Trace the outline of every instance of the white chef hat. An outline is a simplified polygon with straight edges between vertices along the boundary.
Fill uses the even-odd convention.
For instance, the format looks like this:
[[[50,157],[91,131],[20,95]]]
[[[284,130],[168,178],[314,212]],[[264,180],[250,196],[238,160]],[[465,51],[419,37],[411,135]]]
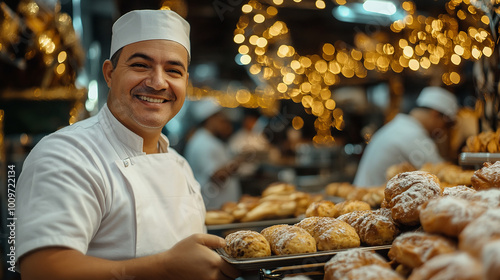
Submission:
[[[174,41],[184,46],[188,53],[188,57],[190,57],[190,41],[189,37],[190,27],[189,23],[179,15],[173,11],[169,10],[134,10],[123,15],[113,24],[111,44],[110,57],[121,48],[130,44],[141,41],[162,39]]]
[[[418,106],[423,107],[430,108],[435,110],[447,116],[452,120],[456,119],[456,115],[458,110],[458,103],[456,98],[454,94],[443,88],[434,86],[432,87],[427,87],[422,90],[416,102]]]

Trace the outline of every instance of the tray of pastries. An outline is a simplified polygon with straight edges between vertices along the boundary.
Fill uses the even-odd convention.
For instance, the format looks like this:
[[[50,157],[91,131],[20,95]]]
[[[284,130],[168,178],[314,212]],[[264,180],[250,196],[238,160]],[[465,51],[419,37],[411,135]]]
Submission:
[[[331,250],[312,253],[295,254],[287,255],[274,255],[266,257],[252,258],[233,258],[226,253],[224,249],[217,249],[216,251],[220,254],[223,259],[237,268],[243,271],[249,271],[263,269],[272,269],[282,267],[288,267],[297,265],[316,264],[323,264],[329,260],[335,255],[348,249]],[[382,246],[358,247],[357,249],[369,251],[378,251],[390,249],[390,245],[380,245]]]

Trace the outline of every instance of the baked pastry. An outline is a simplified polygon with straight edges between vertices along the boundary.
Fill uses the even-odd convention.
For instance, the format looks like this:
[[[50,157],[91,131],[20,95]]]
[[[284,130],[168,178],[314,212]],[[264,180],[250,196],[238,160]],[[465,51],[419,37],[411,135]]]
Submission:
[[[224,249],[226,253],[230,256],[234,258],[253,258],[270,256],[271,252],[270,245],[264,236],[257,232],[248,230],[243,230],[235,232],[229,234],[225,237],[226,245]]]
[[[208,225],[229,224],[233,222],[234,221],[234,217],[229,213],[225,211],[219,210],[210,210],[206,212],[205,220],[205,224]]]
[[[500,188],[500,161],[494,163],[486,162],[484,163],[481,169],[475,171],[471,179],[472,185],[476,190],[480,190],[492,188]]]
[[[384,267],[378,265],[372,264],[373,265],[368,265],[357,268],[349,271],[340,279],[345,280],[382,280],[380,279],[387,280],[403,280],[405,279],[390,268]]]
[[[335,205],[336,210],[337,214],[336,213],[337,217],[350,212],[357,211],[370,210],[371,206],[367,203],[362,201],[354,200],[348,200],[339,203]]]
[[[354,228],[345,222],[329,217],[307,217],[295,225],[306,230],[316,241],[318,251],[341,249],[351,248],[360,246],[360,239]]]
[[[240,199],[234,208],[231,209],[231,213],[235,219],[235,220],[240,221],[248,212],[249,211],[256,207],[259,203],[260,197],[247,195],[242,195]],[[231,208],[229,207],[224,208],[228,210]]]
[[[266,187],[263,191],[261,195],[263,197],[274,194],[286,195],[289,194],[296,192],[296,188],[294,185],[282,182],[274,182]]]
[[[373,246],[391,244],[399,233],[399,230],[390,216],[391,215],[384,214],[384,211],[390,211],[387,209],[379,209],[377,210],[368,210],[351,212],[338,217],[338,220],[344,221],[352,226],[356,231],[360,239],[361,243],[369,246]]]
[[[385,196],[384,192],[386,186],[384,185],[382,186],[368,188],[368,193],[364,194],[361,198],[360,200],[365,202],[369,204],[372,208],[376,208],[380,207]]]
[[[452,164],[448,164],[443,167],[438,173],[433,173],[439,178],[441,182],[447,183],[451,185],[471,185],[471,179],[475,171],[473,170],[465,170],[461,167],[457,165]]]
[[[418,170],[409,162],[406,161],[401,163],[390,166],[386,171],[386,179],[387,181],[391,179],[400,173],[414,171]]]
[[[490,208],[496,208],[500,207],[500,189],[487,189],[489,190],[485,190],[479,191],[472,195],[470,199],[473,201],[476,201],[480,203],[483,203]]]
[[[433,258],[418,268],[414,269],[408,280],[439,280],[443,279],[464,280],[483,280],[481,264],[475,259],[463,252],[455,252],[455,253],[439,255]]]
[[[335,182],[328,184],[325,188],[325,193],[330,196],[335,196],[343,198],[346,198],[349,194],[351,192],[356,188],[351,184],[347,182]]]
[[[410,226],[414,226],[419,224],[419,206],[421,205],[430,199],[439,195],[441,191],[439,180],[436,176],[430,173],[422,171],[414,171],[401,173],[391,179],[387,184],[385,191],[385,201],[387,201],[387,207],[391,208],[393,220],[403,225]]]
[[[388,253],[388,257],[393,261],[411,268],[415,268],[420,266],[432,258],[438,255],[451,253],[456,251],[456,246],[452,241],[442,236],[419,232],[408,232],[400,235],[395,239]]]
[[[500,264],[500,238],[499,240],[489,243],[488,246],[485,246],[482,251],[481,258],[483,266],[485,280],[499,280]]]
[[[457,186],[447,187],[442,190],[442,196],[447,196],[458,197],[460,198],[469,200],[477,191],[474,189],[470,187],[463,185],[459,185]]]
[[[316,241],[308,232],[301,228],[289,225],[275,225],[266,228],[261,231],[261,233],[269,243],[271,248],[272,253],[276,255],[285,255],[292,254],[309,253],[316,252]]]
[[[297,203],[293,200],[289,201],[278,201],[272,200],[270,201],[263,201],[255,207],[249,211],[241,218],[241,222],[248,222],[257,221],[275,218],[283,218],[293,216],[295,212],[297,207]]]
[[[335,205],[336,204],[331,201],[326,200],[322,200],[320,201],[314,202],[309,205],[305,212],[305,216],[308,217],[316,216],[323,217],[335,217],[337,213],[337,208],[336,210]]]
[[[431,233],[442,234],[452,237],[457,237],[466,226],[486,211],[487,207],[478,203],[456,197],[447,196],[434,198],[420,206],[420,222],[425,232]]]
[[[500,208],[495,208],[493,209],[489,209],[484,213],[465,227],[459,236],[459,249],[468,253],[475,257],[479,257],[484,247],[491,241],[500,239]]]
[[[325,263],[324,269],[325,273],[324,279],[329,280],[344,279],[345,275],[350,271],[364,266],[374,265],[385,268],[390,268],[389,264],[386,260],[376,253],[372,251],[359,249],[350,249],[338,253],[333,256],[329,261]],[[383,277],[378,279],[384,279]],[[365,279],[363,278],[357,278],[360,279]]]

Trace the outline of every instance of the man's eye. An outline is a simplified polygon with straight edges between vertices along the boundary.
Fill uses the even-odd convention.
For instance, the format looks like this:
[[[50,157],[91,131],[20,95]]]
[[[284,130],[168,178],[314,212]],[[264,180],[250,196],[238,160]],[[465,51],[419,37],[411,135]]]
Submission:
[[[146,68],[147,66],[147,65],[140,63],[134,63],[130,65],[133,67],[137,67]]]

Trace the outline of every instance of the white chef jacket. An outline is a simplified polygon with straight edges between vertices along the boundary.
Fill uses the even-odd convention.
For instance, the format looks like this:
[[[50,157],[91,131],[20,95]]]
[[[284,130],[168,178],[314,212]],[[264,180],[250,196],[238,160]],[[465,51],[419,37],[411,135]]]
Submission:
[[[438,149],[435,143],[429,136],[427,132],[424,128],[417,120],[410,116],[405,114],[398,114],[395,118],[377,131],[373,136],[366,148],[361,159],[353,184],[362,187],[376,186],[383,185],[386,181],[386,171],[390,166],[404,162],[409,162],[418,169],[425,163],[430,162],[435,163],[444,161],[439,154]]]
[[[187,144],[185,152],[185,156],[191,167],[195,177],[201,186],[203,198],[207,209],[219,209],[224,202],[233,201],[238,201],[241,195],[241,188],[238,179],[233,176],[228,177],[224,182],[214,182],[210,179],[214,172],[223,166],[229,163],[232,159],[232,155],[227,145],[207,130],[203,128],[199,128],[193,135]]]
[[[152,187],[160,189],[168,188],[180,193],[186,193],[184,189],[189,184],[194,190],[193,197],[197,204],[192,206],[200,221],[204,221],[205,210],[201,196],[199,187],[186,160],[169,147],[168,140],[163,134],[159,141],[160,149],[166,153],[147,155],[143,152],[143,139],[129,130],[116,119],[105,104],[97,116],[78,122],[43,138],[35,147],[25,161],[17,186],[17,210],[16,255],[18,259],[27,252],[47,246],[60,246],[72,248],[87,255],[114,260],[127,259],[160,252],[170,248],[153,243],[146,249],[138,249],[140,231],[155,231],[155,226],[148,228],[148,224],[155,223],[154,219],[165,216],[155,214],[165,210],[164,205],[147,205],[148,201],[139,201],[140,193],[136,190],[145,186],[131,186],[130,180],[120,171],[122,162],[127,166],[136,159],[153,157],[166,158],[181,170],[177,176],[184,176],[186,184],[180,186],[172,184],[173,178],[160,178],[164,184]],[[195,232],[167,235],[161,232],[157,234],[173,244]],[[164,176],[163,166],[138,166],[152,172],[148,176]],[[141,202],[142,212],[154,213],[146,217],[137,215],[139,202]],[[138,180],[146,184],[153,180],[139,176]],[[206,232],[205,225],[196,225],[198,232]],[[180,213],[170,213],[173,218],[184,219]],[[173,221],[162,220],[166,225]],[[185,219],[181,223],[190,224]]]

